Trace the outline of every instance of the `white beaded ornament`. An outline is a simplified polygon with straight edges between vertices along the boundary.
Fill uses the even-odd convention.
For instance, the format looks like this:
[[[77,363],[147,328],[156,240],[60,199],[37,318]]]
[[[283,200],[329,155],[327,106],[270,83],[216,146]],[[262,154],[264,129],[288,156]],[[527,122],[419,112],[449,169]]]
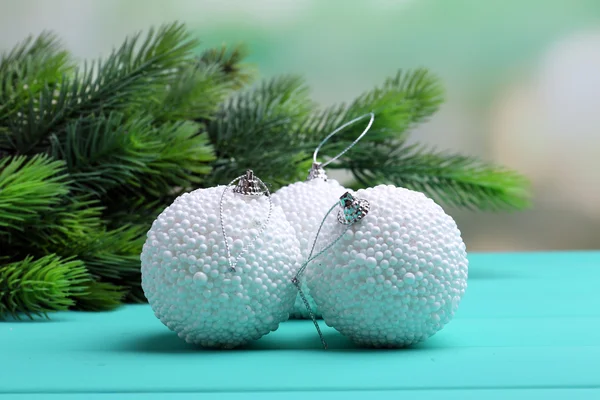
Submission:
[[[339,241],[325,253],[308,265],[304,274],[313,297],[318,304],[326,324],[336,329],[359,345],[373,347],[403,347],[425,340],[444,327],[454,316],[467,286],[468,263],[465,245],[455,222],[441,207],[421,193],[389,185],[381,185],[371,188],[358,190],[355,195],[369,206],[366,216],[348,228]],[[320,240],[331,242],[338,239],[340,232],[331,229],[322,231]],[[326,224],[334,224],[331,219]]]
[[[271,203],[267,193],[261,191],[257,183],[263,184],[248,171],[246,178],[240,176],[238,185],[232,190],[225,186],[197,190],[182,195],[160,214],[148,233],[141,256],[142,266],[142,286],[150,305],[161,322],[187,342],[215,348],[231,348],[245,344],[277,329],[281,322],[287,320],[298,291],[292,281],[300,265],[301,258],[298,242],[281,209]]]
[[[308,257],[312,246],[315,240],[317,229],[323,217],[331,207],[347,190],[335,180],[327,177],[324,167],[337,159],[357,143],[367,132],[373,123],[374,115],[370,113],[350,121],[339,127],[327,136],[319,145],[313,154],[313,164],[306,181],[297,182],[284,187],[275,192],[272,197],[274,204],[281,206],[287,218],[294,230],[299,241],[302,256],[305,261]],[[317,156],[320,149],[332,136],[348,126],[366,117],[371,117],[369,124],[360,136],[349,146],[335,157],[322,164],[317,161]],[[299,294],[291,312],[291,318],[310,318],[310,313]],[[303,280],[300,286],[316,319],[321,317],[318,306],[310,295],[310,289]]]
[[[315,239],[316,229],[331,205],[347,190],[334,180],[330,179],[315,178],[304,182],[299,182],[283,187],[273,194],[273,203],[281,207],[294,231],[299,241],[302,259],[307,259],[311,246]],[[294,305],[290,317],[295,318],[310,318],[309,312],[299,295]],[[301,287],[315,317],[320,318],[320,313],[317,305],[311,297],[309,288],[302,282]]]

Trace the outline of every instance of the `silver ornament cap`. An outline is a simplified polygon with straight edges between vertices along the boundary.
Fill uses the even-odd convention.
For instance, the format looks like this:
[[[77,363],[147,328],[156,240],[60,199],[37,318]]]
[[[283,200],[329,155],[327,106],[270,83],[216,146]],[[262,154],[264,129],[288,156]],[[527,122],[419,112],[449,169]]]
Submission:
[[[309,169],[309,174],[306,180],[308,181],[316,179],[321,179],[325,181],[327,181],[327,176],[325,171],[322,166],[322,163],[317,162],[313,162],[313,163],[310,170]]]
[[[368,214],[370,207],[370,203],[365,199],[358,199],[348,192],[347,192],[340,197],[339,202],[340,209],[337,216],[338,220],[341,224],[348,225],[352,224],[361,220]]]
[[[259,180],[254,175],[253,171],[249,169],[246,172],[245,176],[241,177],[236,185],[232,190],[235,194],[240,195],[252,197],[258,197],[264,195],[268,195],[261,185]]]

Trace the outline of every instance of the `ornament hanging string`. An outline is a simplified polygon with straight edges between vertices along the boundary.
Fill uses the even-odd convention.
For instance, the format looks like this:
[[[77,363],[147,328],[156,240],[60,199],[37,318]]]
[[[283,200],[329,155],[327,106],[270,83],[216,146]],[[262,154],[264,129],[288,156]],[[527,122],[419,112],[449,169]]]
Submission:
[[[314,240],[309,254],[307,260],[303,263],[292,281],[296,287],[302,300],[317,331],[324,349],[327,349],[327,344],[321,331],[319,325],[307,299],[301,288],[300,278],[310,262],[317,258],[340,241],[341,239],[354,223],[358,222],[364,218],[369,211],[370,205],[368,201],[364,199],[356,199],[349,193],[345,193],[327,212],[321,222]],[[326,220],[333,210],[338,207],[341,207],[337,217],[338,222],[346,226],[342,233],[334,240],[313,256],[314,250],[320,233]]]
[[[371,111],[370,113],[363,115],[352,120],[347,122],[336,129],[332,132],[326,137],[322,140],[315,150],[313,156],[313,163],[317,165],[321,168],[323,168],[338,159],[344,154],[357,144],[366,134],[370,129],[373,123],[375,118],[375,114]],[[324,144],[333,136],[348,127],[366,118],[366,117],[370,117],[370,120],[367,126],[359,136],[349,145],[342,151],[336,155],[336,156],[324,163],[318,163],[317,158],[318,154]]]
[[[313,164],[308,177],[309,180],[318,177],[327,179],[323,168],[338,159],[358,143],[366,134],[370,130],[375,118],[375,114],[370,112],[345,123],[326,136],[319,144],[315,150],[313,156]],[[297,288],[298,292],[319,335],[321,341],[324,348],[327,349],[327,344],[323,336],[315,316],[305,295],[301,288],[300,277],[310,262],[322,254],[337,243],[343,236],[353,223],[357,222],[364,217],[368,211],[369,207],[367,200],[358,200],[358,204],[362,205],[349,214],[338,214],[338,222],[349,226],[333,241],[313,257],[313,254],[319,235],[326,220],[330,214],[338,205],[342,205],[342,211],[351,210],[350,205],[354,199],[348,192],[341,197],[339,202],[333,205],[326,214],[322,220],[317,232],[307,259],[303,264],[292,281]],[[370,117],[368,125],[356,139],[336,156],[324,163],[317,162],[318,153],[326,142],[332,137],[349,126],[366,118]]]
[[[241,175],[230,182],[225,188],[221,196],[219,204],[219,215],[221,228],[226,249],[228,262],[230,267],[230,272],[236,272],[236,268],[237,264],[242,257],[255,243],[265,230],[270,220],[273,208],[273,204],[269,189],[265,183],[253,174],[252,170],[248,170],[245,175]],[[266,219],[259,229],[257,233],[247,245],[243,248],[233,262],[229,242],[225,230],[225,226],[223,218],[224,211],[223,206],[224,197],[228,190],[237,182],[237,186],[233,189],[234,193],[246,196],[256,197],[266,195],[269,201],[269,210]]]

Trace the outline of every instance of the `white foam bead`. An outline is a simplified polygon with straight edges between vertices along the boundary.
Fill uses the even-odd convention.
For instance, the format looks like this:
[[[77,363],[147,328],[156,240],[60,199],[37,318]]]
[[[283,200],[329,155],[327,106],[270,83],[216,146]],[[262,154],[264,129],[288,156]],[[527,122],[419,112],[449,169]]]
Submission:
[[[281,208],[274,205],[271,217],[261,238],[240,259],[235,271],[231,273],[219,219],[219,202],[225,186],[201,189],[182,195],[161,213],[148,232],[141,256],[142,287],[151,307],[160,321],[188,342],[208,347],[233,348],[259,338],[276,329],[280,323],[288,319],[297,294],[292,280],[300,266],[301,258],[298,241]],[[225,231],[229,239],[231,254],[234,259],[257,232],[266,219],[269,205],[266,197],[253,198],[234,195],[230,189],[224,198],[223,209]]]
[[[403,347],[425,340],[443,328],[454,316],[467,287],[468,267],[466,248],[455,222],[441,207],[421,193],[388,185],[382,185],[357,191],[355,197],[370,201],[370,210],[363,220],[350,227],[350,232],[318,260],[310,264],[306,271],[307,281],[325,322],[360,345],[372,347]],[[332,241],[334,237],[325,236],[324,240]]]
[[[281,188],[272,195],[273,202],[282,208],[299,241],[303,262],[307,259],[321,221],[329,210],[347,190],[336,181],[332,179],[325,180],[317,178],[307,181],[297,182]],[[309,318],[308,312],[299,295],[291,312],[291,318]],[[316,317],[320,318],[321,316],[318,306],[310,294],[310,288],[302,277],[302,283],[301,287]],[[318,239],[318,244],[323,241],[321,234]]]

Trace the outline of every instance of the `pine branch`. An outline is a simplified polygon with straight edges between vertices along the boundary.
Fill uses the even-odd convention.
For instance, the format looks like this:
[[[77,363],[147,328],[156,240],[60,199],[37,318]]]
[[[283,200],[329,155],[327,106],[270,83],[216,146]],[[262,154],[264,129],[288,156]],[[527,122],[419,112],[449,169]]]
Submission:
[[[524,209],[530,206],[529,189],[529,182],[520,174],[495,165],[488,164],[471,157],[437,152],[418,145],[400,146],[394,149],[372,147],[372,159],[367,162],[356,160],[340,166],[349,168],[364,186],[372,186],[379,183],[390,183],[424,193],[435,200],[447,205],[472,209],[487,210],[514,209]]]
[[[20,110],[16,116],[11,116],[7,124],[12,135],[15,150],[21,153],[36,152],[48,145],[43,139],[51,132],[59,132],[70,119],[115,110],[129,110],[137,106],[147,104],[148,99],[153,97],[157,89],[164,88],[171,80],[177,68],[188,63],[191,53],[198,43],[191,39],[181,24],[164,25],[156,31],[150,30],[143,42],[139,41],[139,34],[129,38],[105,60],[90,64],[76,70],[73,78],[64,77],[57,88],[45,86],[37,96],[31,96],[27,105]]]
[[[127,294],[125,301],[130,304],[142,304],[147,303],[147,299],[145,294],[141,286],[139,285],[135,285],[137,286],[132,286],[130,290]],[[141,276],[139,276],[138,279],[141,280]]]
[[[172,204],[176,197],[186,191],[184,188],[174,188],[169,192],[160,197],[150,198],[142,193],[133,194],[129,195],[127,204],[123,204],[122,200],[126,194],[116,194],[106,198],[102,203],[107,206],[103,214],[107,224],[107,228],[111,230],[116,229],[124,225],[139,225],[144,226],[149,230],[152,223],[164,209],[167,205]]]
[[[216,151],[218,160],[214,165],[214,170],[206,184],[210,186],[230,181],[247,168],[251,168],[264,180],[278,185],[299,179],[298,164],[307,159],[309,148],[303,142],[302,137],[295,134],[300,123],[308,118],[314,106],[308,94],[308,89],[302,79],[294,76],[282,76],[261,83],[258,87],[241,93],[224,104],[214,120],[208,126],[209,137]],[[310,164],[302,168],[307,170]]]
[[[217,67],[231,84],[233,89],[241,89],[245,86],[253,81],[256,74],[256,72],[242,61],[248,56],[248,50],[246,46],[242,45],[235,46],[231,48],[224,45],[223,46],[206,50],[200,55],[199,64],[207,68]]]
[[[154,155],[152,159],[146,163],[144,173],[137,177],[137,181],[129,182],[130,186],[122,186],[114,194],[119,198],[119,194],[128,193],[135,189],[137,194],[146,194],[157,199],[169,193],[175,188],[191,188],[198,187],[199,183],[203,181],[204,177],[211,172],[211,165],[208,163],[216,159],[207,135],[199,133],[200,128],[198,124],[187,121],[179,121],[163,124],[136,138],[146,153]]]
[[[37,219],[26,225],[22,231],[12,231],[9,243],[13,252],[18,255],[32,254],[38,256],[50,253],[56,253],[61,256],[76,255],[68,250],[81,241],[94,234],[103,228],[102,213],[103,208],[97,200],[88,195],[72,195],[61,199],[61,203],[56,205],[49,211],[39,214]]]
[[[482,210],[521,209],[529,207],[527,179],[515,172],[481,162],[473,158],[430,151],[421,145],[407,146],[406,141],[410,128],[427,120],[438,108],[443,100],[443,90],[439,81],[425,70],[398,72],[394,78],[388,80],[380,87],[363,94],[347,106],[342,104],[317,113],[304,127],[307,142],[323,137],[345,122],[371,111],[375,111],[376,117],[372,127],[364,138],[337,162],[329,165],[329,169],[349,169],[358,181],[357,187],[373,186],[380,183],[390,183],[423,192],[444,204],[472,209],[477,208]],[[321,159],[326,159],[325,155],[333,156],[347,147],[363,131],[367,121],[353,125],[333,138],[325,145],[320,153]]]
[[[123,282],[124,278],[138,274],[140,269],[140,261],[139,257],[149,226],[136,225],[134,226],[123,226],[117,229],[99,231],[74,245],[66,253],[76,254],[85,264],[90,273],[94,276],[108,282]]]
[[[168,85],[164,92],[164,96],[158,97],[158,101],[149,105],[148,113],[154,115],[155,119],[162,122],[180,120],[193,120],[204,123],[212,118],[222,102],[236,90],[240,89],[253,80],[255,74],[253,70],[242,61],[247,55],[246,47],[240,46],[230,48],[223,46],[222,47],[205,50],[201,56],[179,71]]]
[[[74,296],[76,303],[74,307],[79,310],[90,311],[106,311],[114,309],[120,306],[125,297],[126,291],[124,288],[105,282],[99,282],[91,281],[87,286],[85,292]]]
[[[50,67],[56,65],[65,66],[70,58],[68,52],[63,49],[60,41],[56,35],[50,32],[45,31],[36,37],[30,36],[21,42],[14,46],[10,52],[5,52],[0,55],[0,73],[3,77],[6,72],[13,70],[15,66],[25,64],[29,59],[35,61],[34,65],[40,67],[41,69],[28,70],[31,76],[37,73],[55,69]],[[43,65],[44,62],[51,65]]]
[[[64,161],[73,183],[74,190],[84,193],[92,193],[98,197],[105,194],[113,188],[120,185],[132,185],[139,187],[140,183],[138,176],[148,170],[146,164],[159,157],[159,153],[153,148],[146,148],[144,142],[139,138],[152,138],[145,141],[152,140],[154,128],[151,124],[151,118],[145,117],[126,119],[123,114],[114,112],[105,117],[101,115],[91,118],[81,118],[68,123],[65,130],[65,134],[61,136],[51,136],[50,152],[53,157]]]
[[[94,194],[99,197],[108,196],[119,196],[134,191],[138,194],[150,193],[154,196],[160,196],[170,191],[173,186],[189,187],[198,184],[203,176],[210,172],[209,162],[215,158],[206,135],[198,135],[199,125],[191,122],[172,122],[155,126],[151,117],[125,117],[118,113],[112,113],[106,117],[100,116],[93,118],[75,120],[67,125],[64,137],[53,137],[51,143],[51,153],[55,158],[64,160],[76,191]]]
[[[386,80],[382,85],[364,93],[348,104],[342,103],[314,113],[301,128],[300,134],[305,134],[312,140],[322,139],[341,125],[353,119],[370,112],[375,113],[376,118],[365,140],[371,142],[382,142],[391,138],[398,139],[405,137],[408,129],[417,124],[425,121],[438,110],[443,101],[444,91],[439,79],[423,68],[412,71],[400,71],[393,77]],[[353,141],[363,130],[366,125],[357,123],[332,138],[328,145],[343,148]],[[338,149],[332,149],[332,154]]]
[[[102,218],[103,207],[99,206],[98,200],[92,200],[79,196],[64,200],[50,212],[39,214],[37,222],[25,227],[24,232],[12,232],[10,246],[13,259],[28,253],[37,256],[53,253],[66,258],[76,257],[85,263],[87,270],[96,278],[115,281],[125,276],[133,274],[140,269],[139,254],[149,226],[143,225],[128,226],[124,225],[112,230],[107,229]]]
[[[44,32],[35,38],[31,36],[14,47],[11,51],[0,56],[0,125],[11,114],[15,113],[26,101],[29,95],[37,93],[44,87],[54,87],[60,80],[63,75],[69,73],[74,66],[68,52],[62,48],[62,44],[55,35],[49,32]]]
[[[114,300],[116,291],[120,293],[122,298],[132,286],[140,286],[140,264],[139,255],[150,223],[131,226],[121,224],[118,228],[110,230],[105,227],[101,217],[102,207],[98,207],[98,200],[87,200],[81,197],[76,197],[55,208],[52,212],[41,215],[38,223],[27,227],[24,232],[13,232],[8,246],[11,250],[11,259],[17,259],[27,253],[37,256],[53,254],[69,259],[76,257],[78,261],[82,261],[91,278],[119,286],[120,289],[107,287],[108,292],[103,294],[100,286],[97,295],[105,295]],[[91,300],[94,294],[90,294],[87,298]]]
[[[198,119],[205,120],[211,118],[218,106],[233,89],[232,85],[217,65],[207,65],[196,63],[188,66],[175,76],[162,96],[148,108],[148,113],[154,116],[156,120],[161,122]]]
[[[36,316],[47,316],[47,312],[65,310],[75,304],[72,296],[84,294],[90,279],[82,262],[70,259],[63,259],[53,254],[37,259],[28,257],[20,261],[0,266],[0,320],[9,317],[19,319],[24,315],[30,318]]]
[[[101,281],[119,286],[118,292],[122,295],[121,299],[131,302],[145,302],[146,299],[141,288],[141,268],[139,256],[146,238],[146,233],[150,228],[151,223],[146,224],[132,225],[125,225],[113,230],[106,230],[88,238],[70,250],[83,261],[93,277]],[[98,295],[107,295],[116,294],[111,289],[106,293],[99,292]]]
[[[40,154],[32,157],[19,156],[15,157],[7,157],[0,159],[0,227],[8,229],[22,230],[25,225],[35,222],[41,213],[50,211],[61,202],[61,198],[69,192],[67,177],[64,172],[64,163],[54,160],[44,155]]]

